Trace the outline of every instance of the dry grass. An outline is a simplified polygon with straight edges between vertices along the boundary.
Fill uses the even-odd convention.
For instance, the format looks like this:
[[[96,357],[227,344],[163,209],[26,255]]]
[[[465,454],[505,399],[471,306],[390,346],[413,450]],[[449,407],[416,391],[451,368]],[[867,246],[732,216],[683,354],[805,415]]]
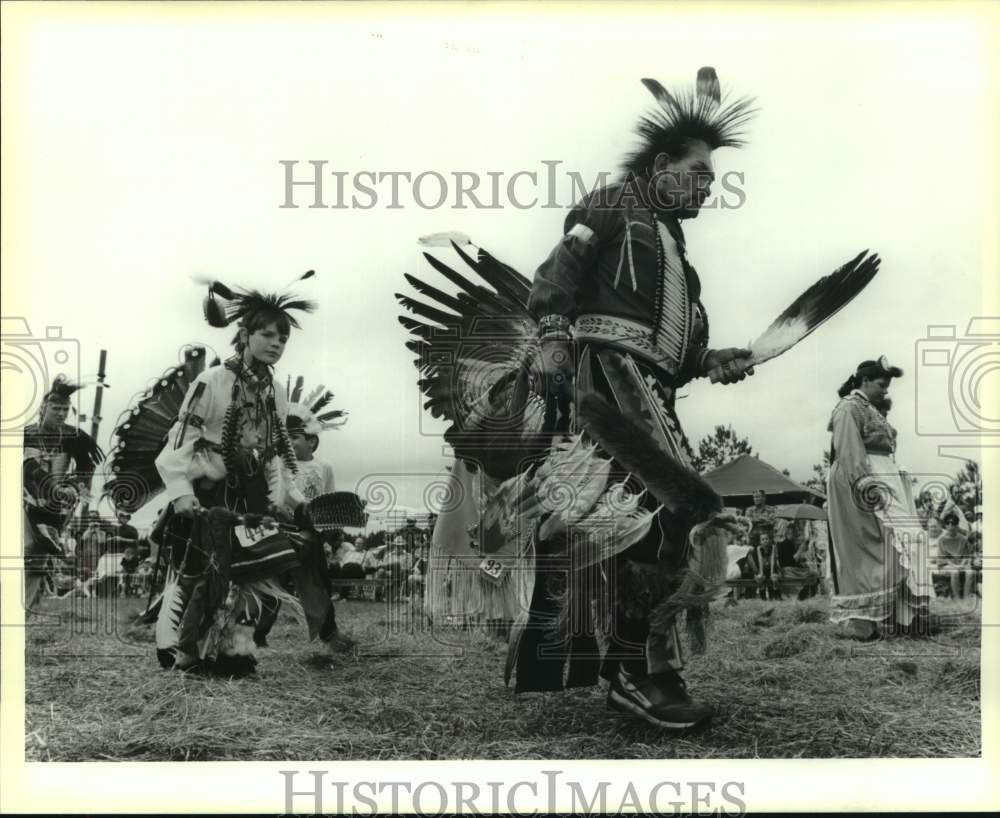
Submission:
[[[719,708],[712,727],[695,735],[672,736],[607,710],[599,688],[515,697],[501,685],[506,645],[486,637],[453,631],[414,633],[405,610],[366,601],[338,604],[342,628],[365,646],[366,656],[333,656],[306,640],[303,627],[283,618],[275,629],[256,678],[237,681],[194,677],[160,670],[153,655],[150,628],[129,625],[138,603],[120,600],[120,610],[76,612],[73,629],[68,625],[31,627],[28,638],[26,751],[28,760],[247,760],[488,758],[505,759],[598,758],[731,758],[973,756],[980,755],[979,646],[978,614],[961,614],[932,641],[899,640],[863,645],[840,637],[827,622],[824,601],[743,601],[736,607],[713,606],[708,654],[691,659],[686,677],[695,696]],[[66,612],[69,604],[50,600],[47,610]],[[942,601],[939,611],[956,613]]]

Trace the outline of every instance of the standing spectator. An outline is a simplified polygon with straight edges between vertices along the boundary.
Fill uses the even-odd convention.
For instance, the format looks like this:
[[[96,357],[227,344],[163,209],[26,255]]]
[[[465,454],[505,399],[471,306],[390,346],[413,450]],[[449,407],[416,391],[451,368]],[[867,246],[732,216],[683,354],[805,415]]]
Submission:
[[[775,511],[767,505],[765,492],[761,489],[756,489],[753,494],[753,505],[745,511],[745,515],[753,524],[750,534],[750,545],[755,548],[759,546],[762,533],[767,532],[773,540],[776,517]]]
[[[959,529],[959,520],[956,511],[951,511],[943,518],[944,532],[938,540],[938,544],[942,567],[949,575],[951,594],[954,599],[959,599],[965,596],[972,596],[975,589],[975,572],[972,567],[972,551],[968,539]],[[964,595],[962,584],[964,577]]]
[[[152,545],[148,533],[147,533],[140,536],[138,543],[138,553],[140,560],[144,560],[150,557],[152,553]]]
[[[144,595],[149,593],[154,569],[153,557],[147,557],[141,560],[138,566],[135,577],[136,591],[138,595]]]
[[[91,521],[81,537],[81,544],[77,556],[77,571],[79,579],[85,582],[93,575],[96,570],[98,562],[104,550],[105,535],[101,530],[96,521]]]
[[[425,582],[428,566],[430,544],[424,537],[417,545],[412,555],[413,559],[410,571],[404,582],[403,591],[404,597],[411,597],[422,598],[424,594]]]
[[[828,529],[826,521],[809,521],[807,535],[809,551],[807,565],[819,576],[819,592],[825,596],[829,596],[831,592],[830,583],[829,541]]]
[[[403,541],[403,546],[409,553],[415,557],[419,554],[419,550],[424,538],[424,533],[416,524],[416,518],[412,517],[408,517],[405,522],[405,526],[397,532],[397,538],[401,537]]]
[[[76,539],[69,530],[63,531],[62,539],[62,543],[65,555],[68,560],[75,561],[78,544]]]
[[[138,548],[139,538],[137,529],[130,525],[131,514],[124,510],[117,510],[116,517],[118,524],[111,529],[109,537],[106,543],[106,550],[115,553],[123,553],[130,547]]]
[[[122,571],[119,577],[119,584],[121,589],[122,595],[127,597],[134,595],[135,590],[138,586],[136,580],[136,576],[140,561],[137,545],[130,545],[125,548],[124,554],[120,563]]]

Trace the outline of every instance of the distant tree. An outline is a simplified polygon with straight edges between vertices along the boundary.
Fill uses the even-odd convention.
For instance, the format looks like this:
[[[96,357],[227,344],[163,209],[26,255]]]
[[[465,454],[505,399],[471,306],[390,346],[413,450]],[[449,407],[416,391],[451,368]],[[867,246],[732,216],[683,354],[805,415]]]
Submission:
[[[731,426],[717,425],[712,434],[701,439],[698,444],[698,450],[693,461],[694,467],[700,472],[705,472],[719,467],[741,456],[753,454],[752,448],[747,438],[740,438]]]
[[[980,467],[976,461],[968,460],[961,470],[956,474],[954,483],[951,488],[951,495],[957,505],[969,516],[974,514],[976,505],[982,505],[982,481]]]
[[[822,458],[820,463],[814,464],[812,468],[813,476],[803,482],[804,486],[811,489],[826,493],[827,480],[831,464],[829,450],[823,452]]]

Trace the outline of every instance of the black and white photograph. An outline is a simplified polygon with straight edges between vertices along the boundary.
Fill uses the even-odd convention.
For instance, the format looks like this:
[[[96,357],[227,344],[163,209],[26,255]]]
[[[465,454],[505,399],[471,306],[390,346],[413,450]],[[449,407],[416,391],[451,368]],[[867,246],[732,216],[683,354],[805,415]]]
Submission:
[[[994,781],[997,671],[996,485],[1000,430],[1000,159],[1000,15],[992,4],[2,2],[2,654],[3,812],[205,811],[286,813],[745,812],[752,809],[977,809],[1000,805]]]

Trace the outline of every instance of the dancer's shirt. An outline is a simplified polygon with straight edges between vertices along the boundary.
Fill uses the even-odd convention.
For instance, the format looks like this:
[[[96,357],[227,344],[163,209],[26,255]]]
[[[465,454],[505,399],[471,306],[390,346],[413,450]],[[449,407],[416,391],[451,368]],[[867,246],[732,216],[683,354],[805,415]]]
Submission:
[[[832,433],[834,464],[839,472],[845,474],[851,483],[871,474],[868,458],[868,454],[891,456],[896,449],[896,431],[860,390],[854,390],[840,401],[834,410],[828,429]]]
[[[326,493],[335,492],[334,472],[331,464],[315,457],[313,460],[307,461],[298,460],[298,470],[294,483],[307,501]]]
[[[89,491],[95,469],[103,459],[103,454],[91,436],[66,424],[53,429],[31,424],[23,430],[23,456],[22,483],[25,506],[33,513],[53,518],[47,522],[57,525],[57,519],[65,511],[57,493],[59,485],[71,485],[79,492]]]
[[[200,373],[189,388],[176,422],[168,434],[167,443],[155,462],[166,489],[168,499],[172,501],[184,496],[194,494],[194,482],[203,478],[215,481],[222,480],[226,475],[226,465],[221,450],[226,414],[231,402],[238,375],[226,365],[212,366]],[[292,509],[304,499],[294,484],[294,476],[275,448],[279,434],[278,426],[284,427],[287,410],[287,401],[283,389],[271,389],[275,406],[274,418],[255,412],[245,390],[237,388],[241,411],[238,445],[257,449],[266,456],[262,457],[271,502]]]
[[[700,302],[700,280],[686,257],[684,237],[679,222],[667,214],[656,215],[652,209],[641,205],[622,182],[597,189],[583,198],[570,212],[564,224],[564,236],[536,272],[528,305],[537,320],[547,315],[561,315],[573,322],[577,338],[598,339],[655,363],[668,372],[675,387],[703,374],[702,355],[708,344],[707,314]]]

